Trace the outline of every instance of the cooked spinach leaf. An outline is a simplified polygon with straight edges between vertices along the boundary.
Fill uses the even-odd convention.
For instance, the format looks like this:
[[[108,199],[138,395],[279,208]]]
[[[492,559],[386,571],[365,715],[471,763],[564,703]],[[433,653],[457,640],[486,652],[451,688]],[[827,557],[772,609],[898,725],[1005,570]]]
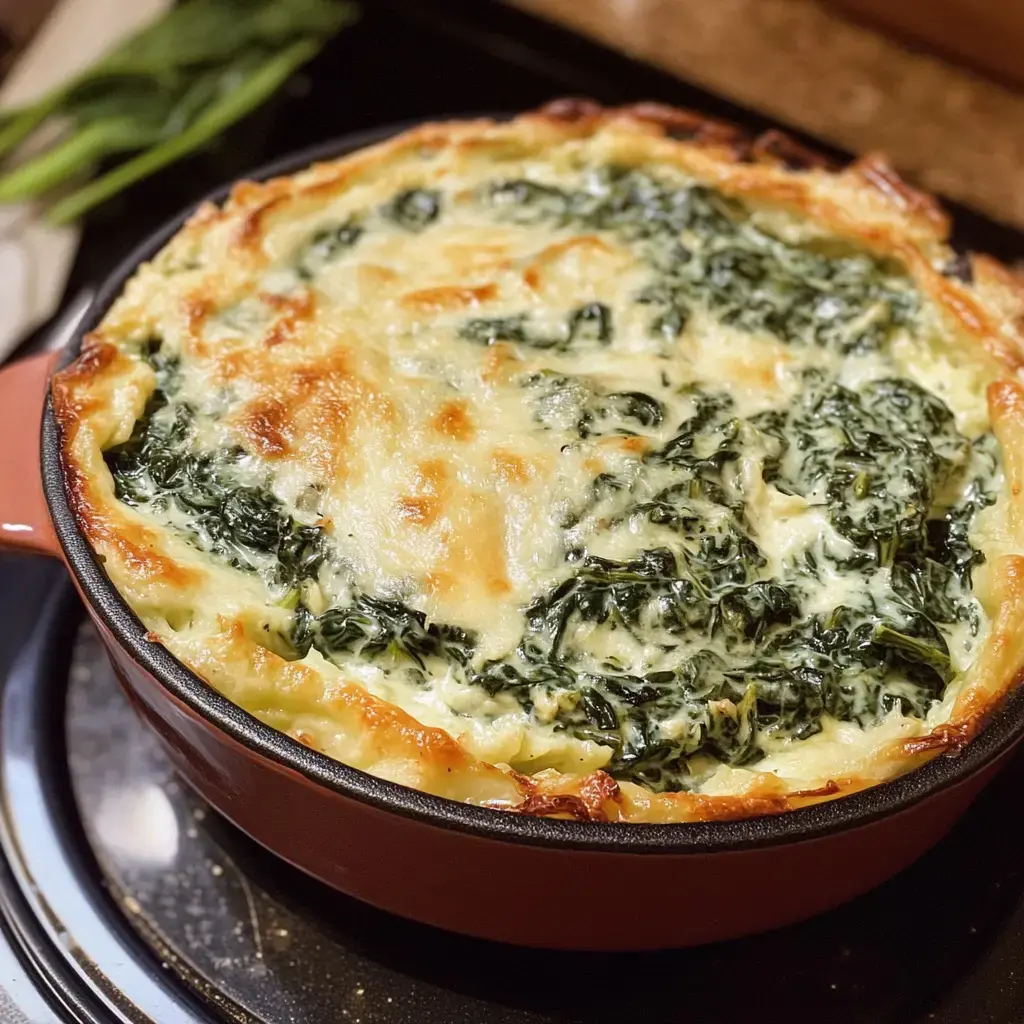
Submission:
[[[296,272],[302,280],[312,280],[328,264],[335,260],[345,251],[353,247],[364,233],[364,226],[354,218],[349,218],[343,222],[321,225],[299,249],[295,257]]]
[[[527,322],[528,318],[526,314],[518,314],[512,316],[492,318],[474,318],[465,322],[459,329],[459,336],[464,339],[490,345],[499,341],[507,341],[533,344],[527,333]]]
[[[211,452],[201,451],[196,444],[195,409],[178,395],[180,382],[178,360],[163,355],[158,342],[148,346],[144,356],[157,373],[157,385],[129,440],[106,451],[105,460],[113,478],[117,497],[123,503],[165,516],[202,549],[214,552],[236,567],[261,573],[273,586],[289,588],[302,579],[314,577],[326,554],[326,536],[319,527],[300,523],[291,516],[267,485],[241,484],[237,468],[247,454],[240,449]]]
[[[405,659],[424,669],[429,658],[464,666],[470,661],[475,643],[473,634],[454,626],[427,622],[425,614],[398,601],[375,598],[359,593],[348,606],[331,608],[314,617],[302,603],[296,608],[290,640],[300,656],[304,656],[312,646],[330,660],[342,654],[351,654],[367,659],[394,658]]]
[[[561,352],[577,351],[588,347],[609,345],[613,338],[612,312],[605,304],[590,303],[571,312],[563,329],[553,334],[534,327],[527,313],[491,318],[472,318],[463,323],[457,332],[460,338],[489,345],[501,341],[515,342],[534,349]]]
[[[602,344],[608,344],[612,339],[613,334],[611,309],[606,305],[597,301],[580,307],[571,314],[568,321],[568,344],[578,339],[596,341]]]
[[[775,434],[787,453],[771,467],[766,478],[782,491],[809,497],[821,495],[827,504],[832,525],[861,549],[871,553],[879,565],[891,566],[900,551],[918,552],[926,546],[926,532],[939,491],[968,458],[972,446],[957,430],[951,411],[938,399],[907,379],[878,379],[854,391],[809,372],[801,402],[786,414],[760,426]]]
[[[629,245],[651,269],[651,281],[635,298],[652,307],[651,334],[671,340],[681,333],[696,311],[707,311],[722,322],[746,331],[765,331],[787,343],[826,346],[844,353],[879,348],[894,331],[909,324],[917,310],[915,294],[902,275],[876,258],[861,253],[827,254],[816,250],[812,241],[802,244],[782,240],[756,224],[744,206],[702,185],[674,183],[642,170],[607,166],[587,176],[578,188],[566,188],[526,179],[493,181],[482,190],[481,200],[499,216],[516,222],[612,232]]]
[[[549,371],[529,373],[519,382],[527,392],[535,420],[546,428],[553,429],[574,430],[581,439],[610,434],[632,435],[644,428],[657,428],[665,417],[663,402],[645,393],[636,391],[608,392],[596,383],[582,376],[571,376]]]
[[[419,232],[438,219],[442,206],[442,197],[440,191],[428,189],[408,189],[399,193],[381,208],[384,217],[396,225],[410,232]]]

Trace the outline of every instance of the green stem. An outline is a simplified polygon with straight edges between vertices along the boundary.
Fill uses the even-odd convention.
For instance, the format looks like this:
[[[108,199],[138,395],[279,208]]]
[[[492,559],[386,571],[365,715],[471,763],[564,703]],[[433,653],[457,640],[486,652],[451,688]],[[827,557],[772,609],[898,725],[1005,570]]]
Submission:
[[[70,177],[77,171],[94,163],[109,152],[122,147],[115,142],[122,135],[107,121],[100,121],[82,128],[55,146],[0,177],[0,203],[8,203],[26,199],[42,194]]]
[[[68,86],[63,86],[49,92],[33,104],[11,112],[10,116],[0,129],[0,158],[4,157],[19,144],[48,117],[60,107],[68,93]]]
[[[178,135],[127,161],[58,202],[49,211],[46,218],[50,224],[58,225],[70,222],[123,189],[200,147],[271,96],[297,67],[309,60],[321,48],[318,41],[305,40],[292,45],[266,62],[234,90],[216,102],[191,125]]]

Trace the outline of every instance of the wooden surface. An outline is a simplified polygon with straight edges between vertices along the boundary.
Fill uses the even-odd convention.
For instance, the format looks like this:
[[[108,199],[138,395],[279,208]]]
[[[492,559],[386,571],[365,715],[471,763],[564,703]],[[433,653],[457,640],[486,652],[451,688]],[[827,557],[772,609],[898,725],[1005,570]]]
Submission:
[[[1015,88],[1024,88],[1024,4],[1019,0],[823,0],[834,9],[848,14],[899,38],[966,64],[985,74],[998,78]]]
[[[883,149],[906,176],[1008,223],[1024,228],[1024,92],[908,46],[812,0],[507,0],[520,7],[565,24],[725,96],[856,152]],[[964,4],[1003,6],[1020,9],[1024,0],[962,0]],[[957,3],[961,0],[919,0],[925,4]],[[877,0],[898,5],[906,0]]]

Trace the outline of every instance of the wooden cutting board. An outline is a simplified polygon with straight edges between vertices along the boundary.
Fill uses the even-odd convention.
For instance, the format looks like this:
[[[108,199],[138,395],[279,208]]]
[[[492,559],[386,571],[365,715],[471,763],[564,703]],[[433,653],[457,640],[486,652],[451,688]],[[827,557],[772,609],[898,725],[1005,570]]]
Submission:
[[[825,4],[891,35],[939,54],[963,62],[1016,88],[1024,88],[1024,4],[1019,0],[820,0]]]

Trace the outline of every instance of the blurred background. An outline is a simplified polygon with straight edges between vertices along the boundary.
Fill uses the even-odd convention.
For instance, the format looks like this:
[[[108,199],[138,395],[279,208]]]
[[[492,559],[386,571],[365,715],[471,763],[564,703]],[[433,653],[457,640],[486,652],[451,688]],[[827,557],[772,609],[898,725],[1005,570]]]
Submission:
[[[855,151],[883,147],[899,167],[933,189],[969,203],[994,216],[1024,227],[1024,5],[1017,0],[713,0],[508,0],[527,11],[561,23],[712,90]],[[49,16],[61,8],[89,10],[97,41],[130,31],[169,4],[166,0],[0,0],[0,76],[7,74]],[[81,53],[63,52],[69,73],[97,49],[88,33],[75,39]]]

